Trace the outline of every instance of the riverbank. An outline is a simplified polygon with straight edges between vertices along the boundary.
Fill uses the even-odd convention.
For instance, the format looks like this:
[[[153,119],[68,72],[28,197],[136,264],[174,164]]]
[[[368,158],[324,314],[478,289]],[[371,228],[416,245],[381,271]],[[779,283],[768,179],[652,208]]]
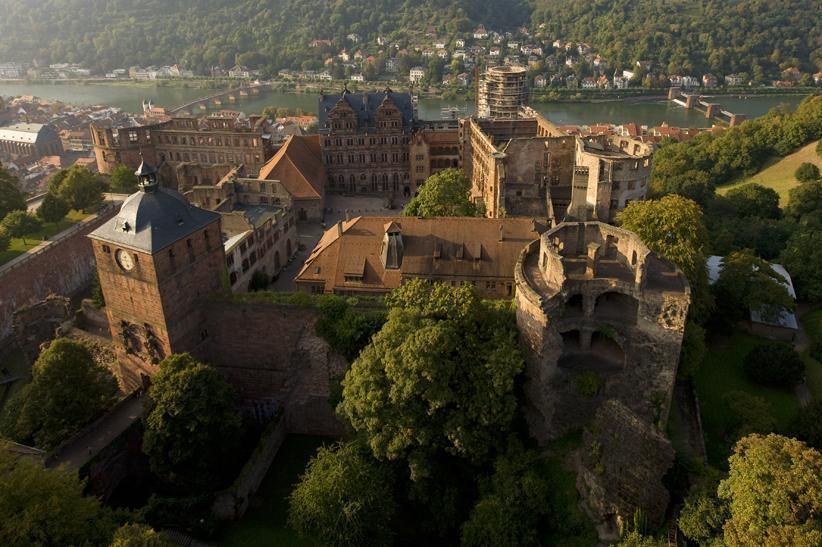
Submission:
[[[392,80],[365,83],[346,80],[318,81],[309,81],[276,79],[264,82],[274,90],[298,94],[336,91],[346,87],[353,92],[381,91],[388,86],[401,91],[410,88],[420,97],[440,100],[464,102],[474,100],[474,87],[463,88],[445,87],[414,88],[407,82]],[[0,80],[0,84],[48,86],[76,85],[139,89],[150,89],[157,88],[180,89],[226,90],[249,86],[250,80],[231,78],[204,78],[141,80],[84,79],[46,80]],[[619,89],[532,89],[531,103],[583,103],[634,102],[659,101],[667,98],[668,88],[633,88]],[[822,93],[819,87],[776,88],[770,87],[739,87],[729,88],[694,89],[693,93],[699,93],[705,97],[735,97],[741,99],[763,96],[778,97],[796,97]]]

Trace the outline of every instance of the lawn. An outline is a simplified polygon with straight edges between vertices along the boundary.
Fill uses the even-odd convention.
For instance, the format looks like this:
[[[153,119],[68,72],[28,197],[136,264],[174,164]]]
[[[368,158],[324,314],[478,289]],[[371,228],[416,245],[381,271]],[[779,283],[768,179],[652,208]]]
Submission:
[[[310,458],[315,454],[318,447],[329,442],[327,438],[293,435],[287,437],[255,497],[251,501],[251,508],[240,521],[227,527],[218,537],[215,543],[220,546],[239,547],[266,545],[282,547],[318,547],[313,542],[299,537],[286,523],[287,518],[288,496],[304,470]]]
[[[742,181],[717,188],[718,194],[724,194],[729,190],[750,183],[757,183],[775,190],[780,194],[780,206],[785,207],[788,202],[788,192],[799,184],[794,177],[794,173],[801,163],[805,162],[814,163],[822,169],[822,159],[816,153],[815,149],[817,142],[812,142],[793,153],[783,158],[774,158],[767,163],[765,168],[755,175]]]
[[[763,398],[769,403],[771,412],[777,423],[777,430],[784,430],[799,412],[799,402],[792,391],[764,387],[749,382],[745,377],[742,366],[745,355],[755,346],[768,341],[739,331],[729,336],[718,336],[709,342],[708,353],[695,378],[705,436],[706,446],[709,463],[720,468],[726,467],[732,439],[728,439],[726,435],[730,421],[723,396],[731,391],[738,390]]]
[[[25,253],[42,243],[47,238],[51,238],[87,217],[88,215],[82,212],[72,211],[62,221],[55,223],[43,223],[42,228],[36,232],[28,235],[24,238],[12,238],[9,247],[6,251],[0,252],[0,265],[4,264],[12,259]]]

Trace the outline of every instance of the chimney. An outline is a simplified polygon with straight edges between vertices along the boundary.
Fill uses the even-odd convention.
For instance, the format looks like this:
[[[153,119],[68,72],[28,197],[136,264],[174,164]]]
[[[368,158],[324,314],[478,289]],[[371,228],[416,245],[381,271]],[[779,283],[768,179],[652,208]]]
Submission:
[[[343,223],[344,222],[340,221],[336,224],[337,229],[337,233],[338,237],[341,237],[343,234]]]
[[[504,226],[502,222],[501,222],[499,226],[499,230],[498,241],[500,241],[500,242],[504,241]]]

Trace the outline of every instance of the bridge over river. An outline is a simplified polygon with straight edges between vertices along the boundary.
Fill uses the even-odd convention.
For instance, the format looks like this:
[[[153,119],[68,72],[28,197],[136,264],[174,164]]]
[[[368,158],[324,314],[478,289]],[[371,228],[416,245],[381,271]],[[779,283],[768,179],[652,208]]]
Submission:
[[[747,119],[747,115],[740,113],[734,113],[723,109],[721,104],[705,101],[703,96],[697,94],[683,93],[680,87],[670,87],[668,94],[668,100],[682,106],[688,110],[695,110],[704,113],[705,118],[709,119],[713,118],[726,123],[732,127],[740,124]]]
[[[173,108],[168,111],[172,114],[179,114],[183,112],[187,112],[194,115],[199,111],[205,111],[209,106],[218,107],[228,104],[235,104],[239,99],[254,95],[258,95],[262,90],[271,89],[272,83],[253,83],[255,84],[245,85],[238,88],[224,90],[209,96],[198,98],[182,105]]]

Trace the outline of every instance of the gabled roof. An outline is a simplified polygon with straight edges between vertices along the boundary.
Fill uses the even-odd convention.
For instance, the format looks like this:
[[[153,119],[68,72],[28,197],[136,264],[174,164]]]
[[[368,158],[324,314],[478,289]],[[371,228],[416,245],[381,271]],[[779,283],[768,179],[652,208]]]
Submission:
[[[327,230],[295,278],[297,282],[322,282],[328,291],[338,288],[366,291],[383,292],[399,287],[403,278],[418,277],[430,279],[467,278],[495,280],[502,278],[513,279],[515,262],[527,244],[539,237],[532,220],[525,218],[492,219],[463,217],[418,218],[414,217],[358,217],[334,226]],[[400,269],[386,269],[380,259],[385,232],[389,228],[402,234],[402,256]],[[350,277],[355,268],[361,280],[353,283],[345,279],[347,273]]]
[[[292,135],[288,137],[285,143],[275,155],[262,167],[258,179],[263,180],[277,180],[284,186],[294,199],[321,199],[324,194],[324,187],[328,176],[322,161],[319,135],[305,136]]]
[[[400,111],[402,118],[403,130],[410,131],[414,122],[414,109],[411,95],[407,93],[396,93],[387,88],[384,92],[352,93],[346,90],[342,94],[322,95],[319,100],[319,130],[327,129],[328,121],[328,115],[340,101],[346,102],[356,114],[358,119],[358,125],[360,129],[376,129],[376,111],[387,97]]]

